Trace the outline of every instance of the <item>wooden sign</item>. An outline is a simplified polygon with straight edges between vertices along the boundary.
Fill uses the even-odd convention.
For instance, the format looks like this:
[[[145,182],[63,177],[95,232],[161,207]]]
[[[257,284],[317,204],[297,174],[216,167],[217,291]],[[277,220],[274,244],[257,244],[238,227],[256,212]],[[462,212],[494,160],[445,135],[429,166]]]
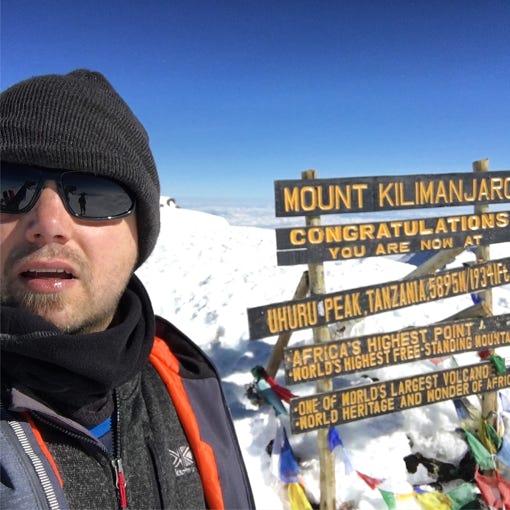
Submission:
[[[501,211],[478,214],[460,215],[432,218],[386,221],[369,223],[338,225],[322,225],[310,227],[297,227],[276,229],[277,256],[278,265],[289,265],[397,254],[494,244],[510,240],[510,211]]]
[[[471,365],[392,380],[345,388],[340,390],[303,397],[294,398],[290,402],[290,420],[292,433],[300,433],[350,422],[475,394],[496,391],[510,386],[510,373],[498,374],[490,361]]]
[[[503,203],[510,201],[510,171],[496,171],[477,174],[472,172],[447,174],[336,178],[332,179],[292,180],[279,180],[274,182],[276,216],[280,217],[368,212],[403,209]]]
[[[360,371],[466,352],[489,349],[510,345],[510,313],[499,316],[444,322],[429,326],[411,328],[385,333],[377,333],[365,336],[284,349],[285,378],[288,385],[329,377],[330,378]]]
[[[255,339],[279,334],[286,331],[295,331],[340,322],[344,320],[360,318],[401,308],[474,292],[510,283],[510,257],[469,266],[443,271],[435,274],[410,279],[393,281],[355,289],[351,289],[312,297],[295,301],[288,301],[247,309],[250,332],[250,338]]]

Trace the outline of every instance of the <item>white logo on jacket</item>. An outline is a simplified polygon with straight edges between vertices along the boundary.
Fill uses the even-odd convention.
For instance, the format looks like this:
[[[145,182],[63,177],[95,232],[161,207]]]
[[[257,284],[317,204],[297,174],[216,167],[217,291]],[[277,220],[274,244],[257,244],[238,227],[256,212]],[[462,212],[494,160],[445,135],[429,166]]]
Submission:
[[[190,474],[196,471],[195,461],[191,450],[189,446],[179,446],[176,451],[169,449],[169,453],[171,454],[174,468],[176,476],[181,476],[185,475]]]

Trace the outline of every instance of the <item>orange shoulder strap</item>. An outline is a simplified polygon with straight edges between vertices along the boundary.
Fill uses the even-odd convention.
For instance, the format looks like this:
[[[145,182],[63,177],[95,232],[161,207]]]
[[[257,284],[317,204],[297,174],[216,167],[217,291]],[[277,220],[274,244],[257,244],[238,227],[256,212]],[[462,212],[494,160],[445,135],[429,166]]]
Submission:
[[[181,378],[179,374],[179,363],[165,342],[156,336],[149,360],[156,369],[166,386],[182,424],[194,455],[202,482],[207,503],[210,509],[219,510],[224,508],[223,498],[215,456],[212,447],[201,439],[198,423]]]

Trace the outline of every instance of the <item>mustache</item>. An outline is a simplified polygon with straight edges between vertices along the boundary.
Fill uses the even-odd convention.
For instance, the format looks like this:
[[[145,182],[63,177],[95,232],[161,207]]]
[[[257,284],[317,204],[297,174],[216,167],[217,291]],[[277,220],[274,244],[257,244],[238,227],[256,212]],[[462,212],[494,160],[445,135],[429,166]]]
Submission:
[[[16,264],[25,263],[29,263],[32,261],[37,261],[43,259],[47,260],[56,258],[68,261],[78,268],[83,271],[86,265],[82,257],[73,250],[65,246],[47,245],[40,247],[28,245],[24,245],[13,249],[6,259],[5,263],[6,267],[11,267]]]

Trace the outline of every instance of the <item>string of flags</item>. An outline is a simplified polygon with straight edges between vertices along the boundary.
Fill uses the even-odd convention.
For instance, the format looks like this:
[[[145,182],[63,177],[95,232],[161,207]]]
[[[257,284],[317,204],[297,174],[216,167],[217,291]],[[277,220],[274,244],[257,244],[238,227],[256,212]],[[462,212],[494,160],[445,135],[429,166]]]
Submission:
[[[256,383],[262,382],[268,385],[276,396],[288,403],[290,399],[296,396],[288,389],[277,384],[273,378],[269,376],[266,370],[261,366],[257,364],[251,371],[255,379]],[[267,389],[267,386],[264,388]]]
[[[273,443],[273,447],[271,455],[272,474],[281,481],[286,487],[291,510],[312,510],[312,506],[306,494],[304,485],[300,477],[300,469],[292,448],[290,444],[286,430],[282,420],[277,419],[277,429]]]
[[[510,510],[510,481],[503,473],[510,473],[510,440],[504,433],[503,416],[510,416],[510,398],[499,391],[498,396],[498,409],[495,428],[488,420],[482,418],[481,413],[466,397],[452,400],[467,443],[476,465],[471,482],[466,482],[447,492],[440,492],[433,490],[428,486],[409,486],[413,489],[406,493],[399,491],[390,479],[374,477],[355,469],[338,431],[333,425],[328,431],[328,440],[330,452],[339,452],[346,474],[355,474],[372,490],[378,490],[389,510],[398,510],[399,504],[412,498],[424,510],[458,510],[481,497],[490,510]],[[252,369],[255,391],[262,402],[272,407],[275,413],[277,426],[271,454],[272,473],[286,487],[291,510],[313,510],[306,493],[306,488],[300,476],[300,470],[285,428],[283,417],[289,415],[284,403],[288,403],[295,395],[289,390],[277,384],[260,365]],[[497,371],[506,370],[503,360],[498,356],[492,354],[485,356],[492,361]]]

